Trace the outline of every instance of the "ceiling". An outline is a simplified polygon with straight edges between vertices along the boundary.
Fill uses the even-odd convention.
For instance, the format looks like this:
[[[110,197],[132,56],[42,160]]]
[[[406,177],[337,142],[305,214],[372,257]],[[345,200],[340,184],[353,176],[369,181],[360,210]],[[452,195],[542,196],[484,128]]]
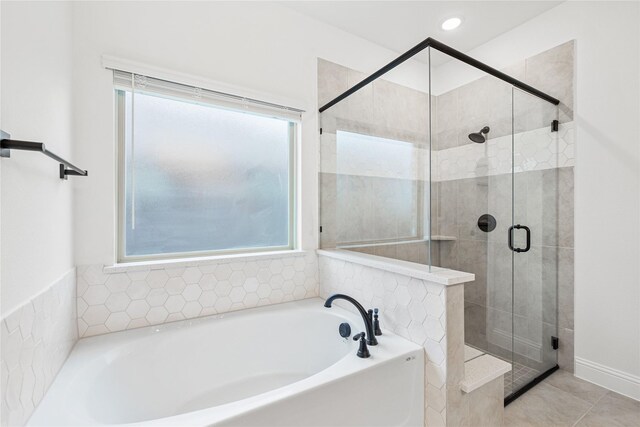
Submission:
[[[399,53],[403,53],[427,37],[432,37],[458,50],[466,52],[478,46],[556,6],[563,1],[523,1],[512,0],[508,1],[307,1],[283,2],[282,4],[301,13],[331,25]],[[441,29],[441,22],[453,16],[462,18],[463,22],[457,29],[448,32]],[[441,56],[434,64],[446,62],[447,58]],[[426,54],[415,58],[426,63]]]

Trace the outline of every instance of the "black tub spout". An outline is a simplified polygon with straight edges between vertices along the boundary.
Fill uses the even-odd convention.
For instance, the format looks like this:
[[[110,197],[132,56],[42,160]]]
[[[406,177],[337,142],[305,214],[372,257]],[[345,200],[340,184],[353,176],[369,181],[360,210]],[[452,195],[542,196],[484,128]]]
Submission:
[[[351,297],[347,295],[343,294],[333,294],[324,302],[324,307],[331,308],[333,301],[337,299],[342,299],[347,301],[354,305],[359,312],[365,324],[366,336],[367,340],[366,341],[368,345],[374,346],[378,344],[374,331],[373,327],[372,320],[368,313],[364,308],[358,301]]]

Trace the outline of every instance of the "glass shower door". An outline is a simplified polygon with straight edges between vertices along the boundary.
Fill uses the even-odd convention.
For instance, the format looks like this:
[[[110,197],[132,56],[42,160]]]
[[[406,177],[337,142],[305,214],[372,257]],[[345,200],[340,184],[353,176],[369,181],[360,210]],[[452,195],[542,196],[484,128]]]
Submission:
[[[516,392],[536,378],[557,365],[556,339],[557,335],[558,230],[557,204],[558,200],[558,173],[556,157],[557,132],[553,130],[553,123],[558,117],[558,107],[513,87],[513,158],[512,162],[513,210],[513,222],[507,235],[508,245],[512,255],[513,268],[512,295],[513,300],[512,323],[513,368],[511,378],[511,391]]]

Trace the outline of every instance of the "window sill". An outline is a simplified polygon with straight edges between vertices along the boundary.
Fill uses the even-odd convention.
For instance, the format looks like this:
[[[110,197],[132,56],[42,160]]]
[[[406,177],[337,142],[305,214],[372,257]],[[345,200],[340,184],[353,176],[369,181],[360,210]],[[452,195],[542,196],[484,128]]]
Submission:
[[[300,250],[286,250],[282,251],[258,252],[252,253],[232,254],[191,258],[169,259],[121,263],[116,263],[109,266],[104,266],[103,272],[108,274],[132,271],[139,271],[163,269],[179,268],[224,263],[239,262],[259,260],[267,260],[276,258],[305,256],[308,251]]]

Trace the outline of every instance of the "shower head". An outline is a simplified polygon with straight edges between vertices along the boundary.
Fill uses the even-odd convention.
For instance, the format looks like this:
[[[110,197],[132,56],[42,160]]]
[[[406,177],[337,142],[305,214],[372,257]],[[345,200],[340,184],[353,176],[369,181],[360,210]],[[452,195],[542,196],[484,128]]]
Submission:
[[[484,126],[479,132],[475,133],[469,133],[468,138],[472,141],[476,143],[482,143],[486,142],[486,136],[485,136],[490,130],[489,126]]]

